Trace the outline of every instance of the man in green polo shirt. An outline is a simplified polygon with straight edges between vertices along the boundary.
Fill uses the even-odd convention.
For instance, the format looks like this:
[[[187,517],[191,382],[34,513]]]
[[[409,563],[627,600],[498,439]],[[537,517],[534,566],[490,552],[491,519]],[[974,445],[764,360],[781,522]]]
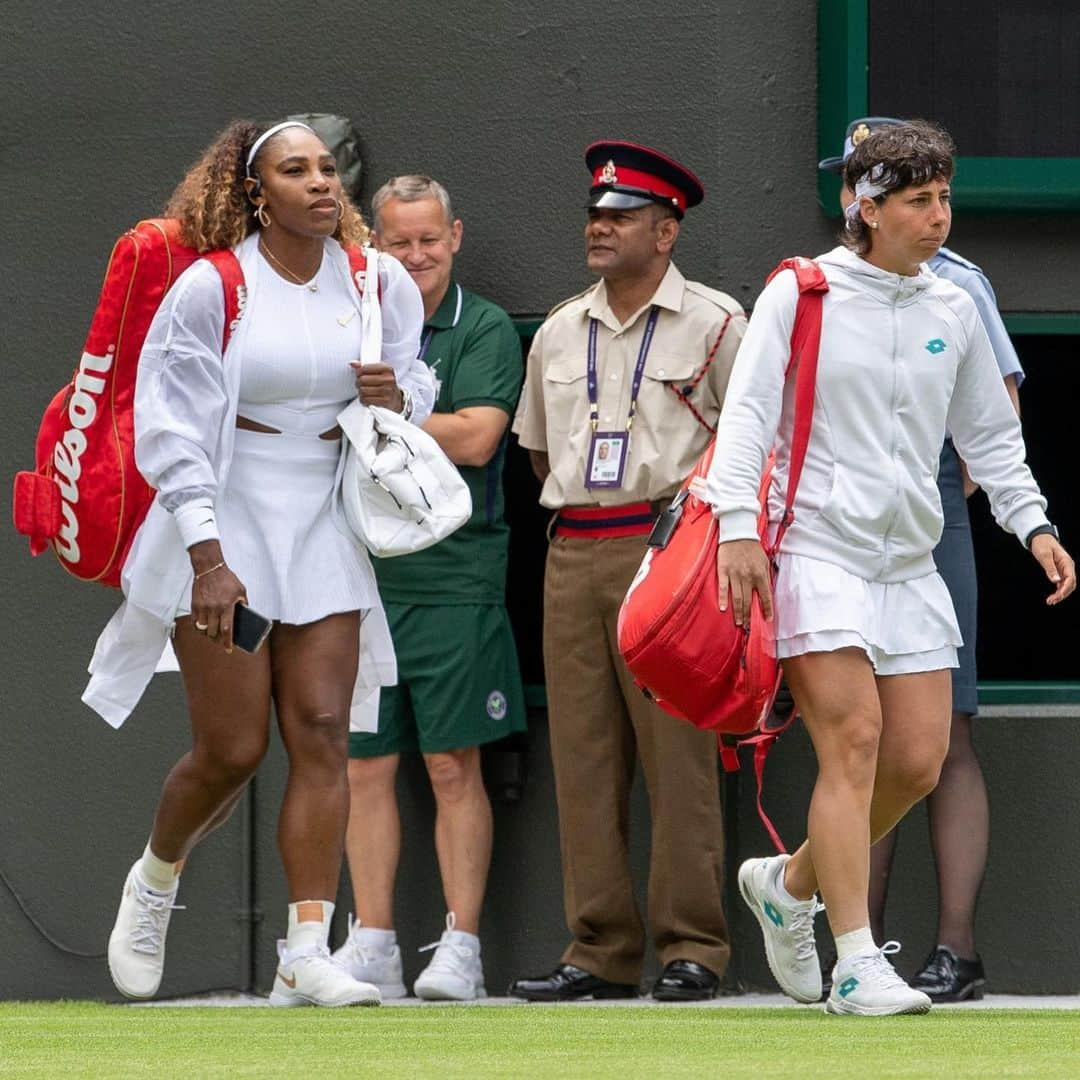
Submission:
[[[386,183],[373,198],[374,240],[380,250],[398,258],[413,277],[424,299],[425,321],[420,354],[434,374],[438,388],[435,410],[424,426],[459,469],[472,494],[473,516],[462,528],[432,548],[408,556],[374,561],[397,655],[400,684],[381,690],[377,733],[350,733],[351,812],[346,843],[357,917],[338,956],[355,976],[378,985],[384,998],[404,996],[401,957],[394,928],[392,900],[401,842],[394,780],[401,751],[422,751],[436,800],[435,839],[448,915],[432,960],[413,985],[421,998],[468,1000],[484,995],[478,928],[492,845],[492,814],[481,776],[479,746],[525,728],[525,705],[513,638],[505,606],[508,529],[503,514],[502,472],[508,425],[517,404],[523,373],[519,339],[507,314],[496,305],[462,288],[452,277],[453,258],[460,248],[463,224],[454,217],[446,189],[426,176],[400,176]]]

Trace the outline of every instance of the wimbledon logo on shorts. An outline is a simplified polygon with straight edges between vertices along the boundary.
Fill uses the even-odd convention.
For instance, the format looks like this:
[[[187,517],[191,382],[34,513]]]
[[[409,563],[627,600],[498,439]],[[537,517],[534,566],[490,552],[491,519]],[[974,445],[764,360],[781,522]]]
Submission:
[[[498,690],[494,690],[487,696],[486,706],[486,710],[489,717],[495,720],[501,720],[506,716],[508,708],[507,700],[504,694]]]

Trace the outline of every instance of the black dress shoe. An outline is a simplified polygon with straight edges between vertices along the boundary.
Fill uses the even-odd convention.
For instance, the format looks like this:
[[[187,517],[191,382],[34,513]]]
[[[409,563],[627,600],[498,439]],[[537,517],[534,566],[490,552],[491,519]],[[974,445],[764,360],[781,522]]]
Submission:
[[[720,978],[711,970],[693,961],[678,959],[667,964],[652,989],[652,995],[656,1000],[667,1001],[688,1001],[712,999],[716,994]]]
[[[985,974],[981,959],[977,956],[972,960],[961,958],[948,946],[938,945],[929,956],[921,969],[911,981],[911,986],[925,993],[935,1002],[940,1003],[982,999]]]
[[[512,996],[534,1001],[553,1002],[575,1000],[586,998],[601,999],[632,998],[638,995],[637,985],[615,983],[601,978],[570,964],[561,963],[549,975],[515,980],[509,987],[508,993]]]

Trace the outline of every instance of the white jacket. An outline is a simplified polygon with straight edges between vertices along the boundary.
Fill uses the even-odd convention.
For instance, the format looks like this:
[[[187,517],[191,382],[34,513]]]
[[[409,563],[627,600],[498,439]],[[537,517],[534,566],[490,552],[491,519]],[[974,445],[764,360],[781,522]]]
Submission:
[[[241,316],[222,358],[224,310],[220,277],[211,265],[202,259],[182,274],[160,305],[143,346],[136,385],[135,422],[138,466],[158,494],[138,532],[122,571],[124,600],[99,637],[89,668],[92,677],[81,699],[115,728],[121,725],[138,702],[155,671],[177,669],[168,638],[177,612],[190,595],[193,571],[172,510],[206,494],[212,498],[226,486],[234,441],[241,365],[238,361],[248,325]],[[403,267],[393,258],[379,257],[383,319],[383,361],[393,366],[398,382],[410,390],[414,403],[413,422],[422,424],[434,405],[434,384],[426,364],[417,359],[424,307],[418,290]],[[357,707],[369,687],[396,683],[396,660],[381,606],[365,618],[354,703]],[[236,248],[250,305],[259,283],[258,235],[253,233]],[[360,297],[350,277],[347,257],[337,241],[327,240],[325,254],[340,274],[360,314]]]
[[[827,279],[812,429],[793,519],[781,550],[834,563],[869,581],[906,581],[935,571],[932,553],[944,525],[936,478],[940,450],[947,427],[973,479],[987,492],[997,523],[1024,540],[1032,529],[1046,522],[1045,503],[1026,463],[1020,424],[1007,395],[985,330],[970,295],[923,266],[915,277],[901,276],[878,269],[841,246],[817,259]],[[758,489],[765,459],[775,440],[778,460],[769,494],[770,521],[777,521],[783,512],[794,410],[794,375],[784,384],[797,298],[794,272],[784,271],[763,289],[736,359],[717,433],[717,445],[707,482],[707,497],[719,521],[721,540],[757,538]]]

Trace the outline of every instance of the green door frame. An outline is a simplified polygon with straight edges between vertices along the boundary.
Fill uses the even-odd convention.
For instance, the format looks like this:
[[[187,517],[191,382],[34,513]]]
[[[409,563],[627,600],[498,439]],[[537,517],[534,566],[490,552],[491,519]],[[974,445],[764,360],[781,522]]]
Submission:
[[[818,21],[818,142],[820,159],[837,153],[841,136],[851,119],[868,114],[868,0],[819,0]],[[959,208],[969,210],[1019,211],[1080,209],[1080,157],[960,157],[952,187],[953,202]],[[838,216],[839,179],[831,174],[819,174],[818,190],[821,204],[827,216]]]

